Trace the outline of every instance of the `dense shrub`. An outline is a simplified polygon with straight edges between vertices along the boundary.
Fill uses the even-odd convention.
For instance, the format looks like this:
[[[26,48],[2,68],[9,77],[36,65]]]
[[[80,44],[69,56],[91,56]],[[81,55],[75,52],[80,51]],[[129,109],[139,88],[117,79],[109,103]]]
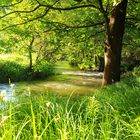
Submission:
[[[48,77],[48,76],[53,74],[53,65],[49,62],[44,60],[42,61],[38,61],[33,67],[33,73],[32,78],[37,79],[43,79],[47,77]]]
[[[23,80],[27,79],[26,78],[25,74],[26,75],[25,67],[13,61],[7,61],[1,60],[0,63],[0,82],[8,82],[8,80],[9,78],[15,81]]]
[[[48,62],[46,61],[42,61],[38,63],[34,66],[32,71],[29,70],[27,66],[28,65],[22,65],[22,64],[17,62],[17,61],[1,60],[0,63],[0,80],[1,84],[3,82],[8,82],[9,78],[14,81],[15,81],[32,80],[45,78],[51,74],[53,73],[52,65]]]
[[[133,75],[136,76],[140,76],[140,66],[138,66],[134,68],[132,72]]]

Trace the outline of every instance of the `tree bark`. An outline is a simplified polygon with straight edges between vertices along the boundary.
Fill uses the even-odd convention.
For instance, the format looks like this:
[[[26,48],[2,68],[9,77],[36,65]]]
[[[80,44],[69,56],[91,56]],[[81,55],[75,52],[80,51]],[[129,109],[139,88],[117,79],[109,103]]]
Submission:
[[[110,17],[108,21],[107,23],[106,21],[107,27],[107,40],[105,44],[105,50],[104,57],[105,63],[104,72],[103,81],[103,85],[111,84],[112,82],[116,82],[120,81],[120,67],[121,61],[122,43],[124,33],[125,23],[126,11],[128,0],[122,0],[122,1],[113,7]]]

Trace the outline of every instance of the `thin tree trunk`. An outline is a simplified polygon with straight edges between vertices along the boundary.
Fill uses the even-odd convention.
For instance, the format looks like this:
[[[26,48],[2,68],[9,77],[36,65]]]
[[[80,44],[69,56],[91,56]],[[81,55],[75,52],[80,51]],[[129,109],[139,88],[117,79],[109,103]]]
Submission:
[[[129,0],[122,0],[120,3],[114,6],[110,17],[109,20],[107,27],[107,40],[105,44],[105,52],[104,56],[105,64],[103,80],[103,85],[111,84],[112,82],[116,82],[120,81],[120,66],[121,60],[122,42],[124,33],[125,21],[126,13],[126,9],[128,1]]]
[[[34,41],[34,36],[33,36],[29,46],[29,69],[30,73],[32,70],[32,49]]]

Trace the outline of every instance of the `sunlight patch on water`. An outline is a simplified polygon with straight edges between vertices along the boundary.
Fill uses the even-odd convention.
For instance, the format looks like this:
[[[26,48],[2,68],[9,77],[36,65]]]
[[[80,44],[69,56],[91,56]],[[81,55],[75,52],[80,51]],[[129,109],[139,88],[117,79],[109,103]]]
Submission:
[[[101,72],[90,72],[76,71],[65,71],[67,72],[62,72],[63,75],[71,75],[84,76],[89,76],[98,77],[102,77],[103,75],[103,73]]]
[[[62,81],[59,81],[58,76],[56,80],[55,79],[53,80],[40,81],[28,82],[28,84],[26,84],[26,87],[28,87],[30,88],[32,92],[39,92],[37,93],[44,91],[48,91],[52,92],[57,93],[60,95],[68,95],[72,93],[75,94],[87,94],[92,92],[96,89],[100,87],[101,87],[101,79],[99,78],[90,77],[82,76],[74,76],[72,77],[70,76],[69,80],[67,76],[65,81],[60,75],[60,78],[62,78]],[[25,87],[25,85],[23,86]]]

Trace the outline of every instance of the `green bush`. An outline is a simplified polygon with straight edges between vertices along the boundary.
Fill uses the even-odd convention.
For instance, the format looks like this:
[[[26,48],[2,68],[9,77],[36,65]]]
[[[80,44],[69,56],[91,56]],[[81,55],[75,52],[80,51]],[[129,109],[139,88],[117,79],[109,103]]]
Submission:
[[[47,77],[52,74],[53,74],[53,66],[50,62],[43,60],[44,61],[40,61],[36,63],[33,67],[33,76],[32,74],[33,78],[38,79],[46,78]]]
[[[138,66],[134,68],[132,72],[133,75],[136,76],[140,76],[140,66]]]
[[[13,61],[1,60],[0,63],[0,82],[8,82],[8,80],[9,78],[15,81],[24,80],[26,79],[26,75],[25,77],[26,73],[25,68],[21,65]]]
[[[72,66],[78,66],[78,63],[80,63],[78,59],[72,58],[69,60],[69,64]]]
[[[9,78],[13,80],[14,82],[19,81],[30,80],[41,79],[45,78],[53,73],[53,69],[52,64],[46,61],[43,61],[39,62],[34,66],[32,71],[29,70],[27,66],[28,65],[23,65],[19,63],[16,61],[5,60],[1,60],[0,63],[0,83],[4,82],[8,82]]]

